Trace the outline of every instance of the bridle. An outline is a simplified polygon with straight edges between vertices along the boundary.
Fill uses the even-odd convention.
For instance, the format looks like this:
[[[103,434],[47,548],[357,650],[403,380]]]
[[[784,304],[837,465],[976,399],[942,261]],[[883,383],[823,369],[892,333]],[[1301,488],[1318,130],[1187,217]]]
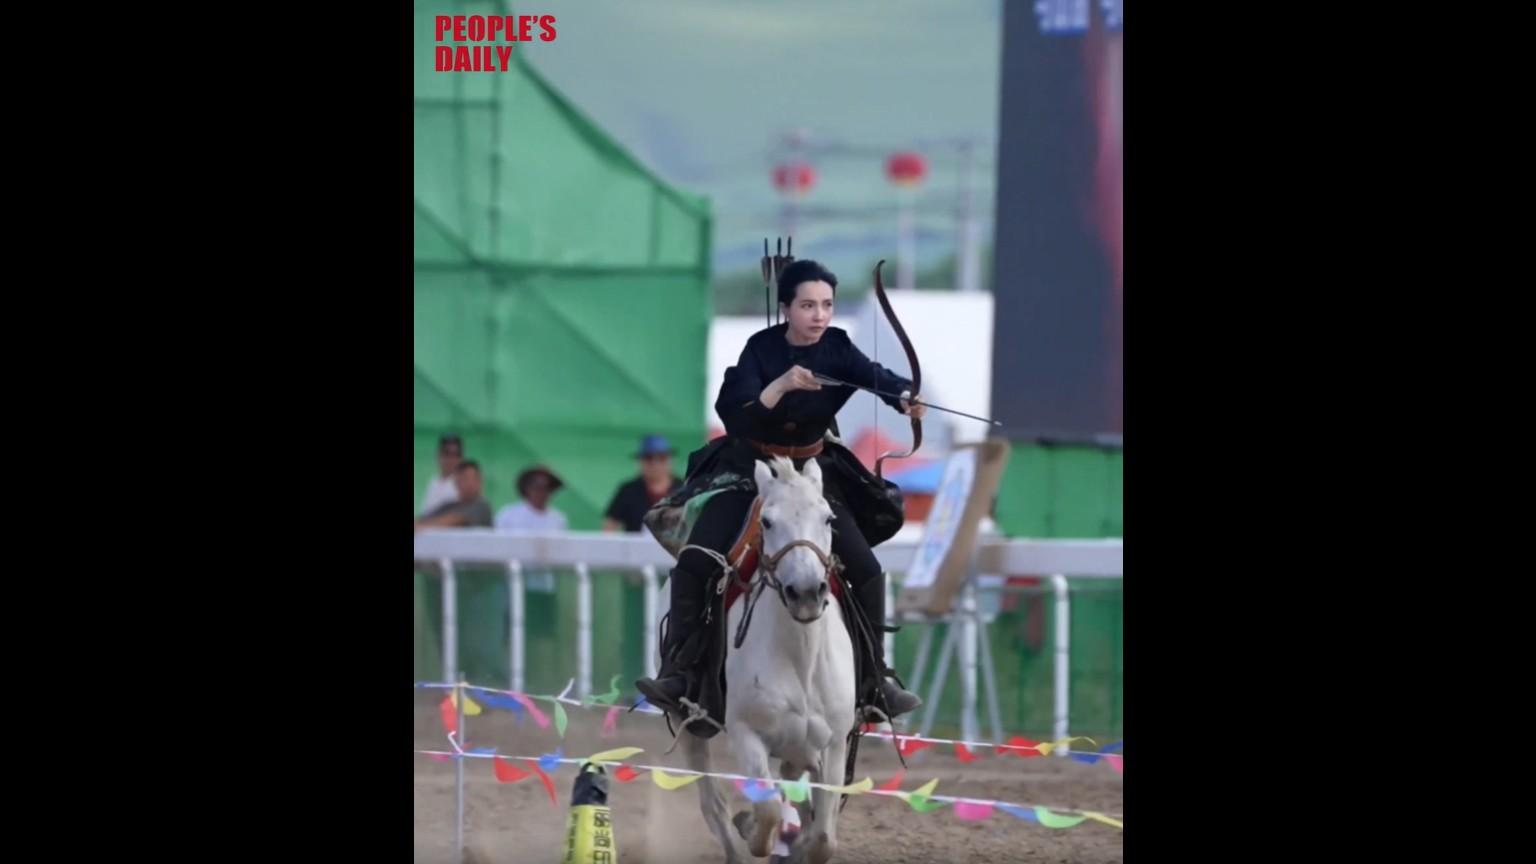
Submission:
[[[747,603],[733,642],[734,648],[740,650],[757,602],[765,588],[772,587],[787,610],[790,602],[785,593],[785,587],[777,575],[778,567],[786,555],[795,548],[809,548],[821,564],[829,587],[843,570],[843,565],[836,555],[825,551],[811,540],[797,539],[785,545],[770,556],[762,555],[761,504],[754,506],[753,513],[756,523],[754,532],[759,550],[759,562],[751,582],[747,587]]]

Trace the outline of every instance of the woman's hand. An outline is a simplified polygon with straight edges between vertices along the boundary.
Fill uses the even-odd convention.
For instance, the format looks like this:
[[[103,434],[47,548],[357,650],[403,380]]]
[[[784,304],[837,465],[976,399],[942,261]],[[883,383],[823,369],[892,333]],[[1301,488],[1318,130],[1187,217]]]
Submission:
[[[762,392],[759,399],[766,408],[773,409],[783,395],[794,390],[821,390],[821,385],[815,379],[814,373],[803,367],[797,365],[792,367],[768,385]]]
[[[919,400],[915,400],[909,399],[910,391],[903,391],[901,401],[902,409],[902,413],[914,419],[920,420],[926,415],[927,406]]]
[[[814,373],[803,367],[795,364],[774,382],[781,385],[782,392],[788,392],[796,390],[821,390],[821,384],[816,381]]]

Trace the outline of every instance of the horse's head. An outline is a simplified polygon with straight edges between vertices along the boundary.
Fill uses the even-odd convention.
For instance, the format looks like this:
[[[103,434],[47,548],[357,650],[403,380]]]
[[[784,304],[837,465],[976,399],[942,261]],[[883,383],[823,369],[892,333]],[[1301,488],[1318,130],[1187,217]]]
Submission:
[[[822,494],[822,473],[815,459],[808,459],[802,472],[797,472],[788,458],[776,457],[771,465],[759,460],[755,466],[755,481],[763,503],[760,516],[762,535],[760,569],[782,586],[781,597],[792,617],[803,623],[818,620],[829,601],[833,512]]]

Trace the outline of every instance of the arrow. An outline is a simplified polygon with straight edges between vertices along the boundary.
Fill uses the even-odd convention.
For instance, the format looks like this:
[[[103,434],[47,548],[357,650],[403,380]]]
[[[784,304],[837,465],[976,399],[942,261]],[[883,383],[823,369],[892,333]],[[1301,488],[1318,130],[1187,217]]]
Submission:
[[[907,398],[900,394],[892,394],[872,388],[846,382],[818,373],[814,373],[814,377],[817,382],[826,385],[847,387],[865,391],[881,397],[900,399]],[[920,399],[918,401],[929,409],[941,411],[976,420],[998,427],[1003,427],[1002,422],[931,404]]]

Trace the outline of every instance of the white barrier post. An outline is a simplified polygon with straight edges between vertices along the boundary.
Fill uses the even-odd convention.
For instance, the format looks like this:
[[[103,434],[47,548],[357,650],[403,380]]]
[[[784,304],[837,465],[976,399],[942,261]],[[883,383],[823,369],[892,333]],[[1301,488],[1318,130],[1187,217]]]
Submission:
[[[657,569],[652,565],[647,565],[641,569],[643,585],[643,610],[644,620],[643,637],[644,673],[646,678],[654,678],[657,674],[658,653],[657,642],[657,595],[658,589]]]
[[[976,582],[977,577],[973,574],[968,578],[962,591],[959,615],[952,618],[951,627],[958,625],[961,633],[959,649],[962,702],[961,724],[963,740],[974,741],[979,739],[977,700],[978,644],[980,637]]]
[[[455,859],[460,864],[464,862],[464,844],[463,840],[465,816],[464,767],[465,759],[464,752],[467,752],[467,734],[464,717],[465,713],[464,709],[467,692],[464,688],[465,680],[461,675],[457,677],[458,687],[454,692],[457,721],[457,749],[462,752],[456,754],[455,762],[456,776],[455,784],[456,794]]]
[[[444,603],[441,612],[443,682],[455,682],[459,673],[457,585],[454,563],[499,564],[516,561],[536,561],[542,566],[576,567],[579,593],[578,658],[583,695],[590,695],[592,607],[589,566],[628,571],[672,565],[671,557],[651,537],[595,532],[555,532],[521,535],[482,529],[431,529],[415,535],[415,560],[439,562]],[[977,542],[978,565],[983,573],[1074,574],[1074,578],[1123,578],[1123,542],[1119,540],[997,540],[989,538]],[[1053,723],[1059,739],[1070,734],[1070,594],[1065,575],[1049,577],[1056,600],[1054,618],[1056,624]],[[903,572],[917,553],[918,543],[892,541],[876,550],[884,571]],[[646,648],[648,669],[655,669],[654,646],[661,616],[668,610],[669,592],[648,589],[646,603],[655,603],[646,620],[651,629]],[[521,633],[514,622],[512,644],[514,689],[526,689],[526,616]],[[925,636],[915,657],[914,685],[922,689],[932,653]],[[939,670],[946,669],[961,638],[953,620],[938,659]],[[930,724],[944,685],[940,674],[931,683],[923,724]],[[990,665],[987,646],[979,646],[982,673]],[[516,607],[526,593],[513,590],[511,603]],[[508,573],[515,589],[518,573]]]
[[[877,623],[888,627],[892,625],[895,619],[895,593],[893,585],[893,575],[887,572],[882,574],[884,581],[884,598],[885,620]],[[893,669],[897,668],[895,653],[895,634],[886,631],[883,635],[883,647],[886,665]]]
[[[443,682],[451,682],[458,679],[458,660],[457,656],[458,636],[456,577],[453,561],[447,558],[440,560],[442,600],[442,638]]]
[[[578,625],[577,644],[578,664],[577,699],[584,699],[591,694],[592,658],[591,654],[592,640],[592,603],[590,571],[584,562],[576,562],[575,569],[577,580]]]
[[[510,605],[510,670],[511,678],[510,689],[521,692],[525,687],[525,597],[524,576],[520,560],[515,559],[508,562],[508,581]]]
[[[1070,600],[1068,580],[1063,574],[1052,574],[1050,579],[1055,598],[1054,713],[1054,723],[1053,734],[1056,741],[1069,737],[1070,683]],[[1053,751],[1059,756],[1066,757],[1071,747],[1064,746]]]
[[[1003,743],[1002,726],[998,697],[997,680],[990,645],[990,632],[983,618],[980,625],[980,637],[979,642],[982,676],[986,685],[989,719],[991,727],[993,743]]]

